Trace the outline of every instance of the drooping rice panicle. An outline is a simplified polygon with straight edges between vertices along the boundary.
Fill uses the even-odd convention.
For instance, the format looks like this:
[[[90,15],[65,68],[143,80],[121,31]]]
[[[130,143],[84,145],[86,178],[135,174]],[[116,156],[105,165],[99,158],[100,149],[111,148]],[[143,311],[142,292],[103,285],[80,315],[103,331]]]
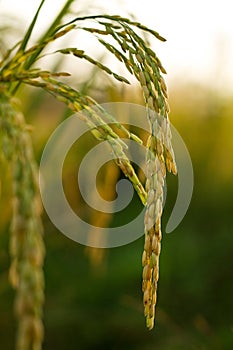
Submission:
[[[79,117],[84,120],[96,138],[102,140],[107,140],[116,159],[118,165],[125,175],[130,179],[142,202],[146,206],[145,219],[145,242],[142,260],[143,266],[143,276],[144,310],[148,328],[152,330],[154,323],[157,286],[161,236],[161,220],[163,205],[163,191],[166,174],[166,169],[175,174],[177,172],[171,140],[171,133],[168,115],[169,111],[167,90],[165,82],[162,76],[166,72],[156,54],[149,48],[146,40],[139,35],[138,31],[149,33],[161,41],[166,41],[157,32],[136,21],[118,16],[102,15],[79,17],[67,23],[59,26],[49,32],[38,44],[26,50],[26,42],[22,43],[20,48],[12,58],[11,51],[0,65],[0,83],[5,87],[9,87],[8,91],[16,91],[19,84],[23,83],[42,88],[64,103],[74,112],[78,112]],[[129,132],[122,124],[118,122],[93,100],[89,97],[54,78],[69,75],[65,73],[53,73],[30,67],[39,58],[39,54],[52,42],[76,29],[88,31],[96,36],[100,44],[118,59],[138,81],[142,88],[147,110],[147,114],[151,132],[147,142],[146,175],[146,191],[137,176],[130,162],[124,152],[126,146],[117,133],[108,123],[115,123],[117,130],[121,130],[126,137],[133,139],[140,143],[141,141],[137,136]],[[56,51],[65,54],[70,54],[80,59],[84,59],[121,82],[128,83],[127,79],[114,72],[101,62],[88,55],[79,48],[64,48]],[[96,22],[97,26],[80,26],[87,20]],[[67,1],[67,6],[73,1]],[[111,36],[111,42],[106,41]],[[113,39],[116,45],[112,44]],[[16,89],[11,90],[16,85]]]
[[[147,108],[147,113],[151,131],[147,145],[148,150],[147,155],[147,178],[146,182],[147,200],[145,218],[145,242],[143,256],[143,283],[142,287],[144,295],[144,312],[146,317],[148,329],[152,329],[154,325],[155,310],[159,265],[159,259],[161,239],[161,220],[163,204],[163,190],[166,173],[166,165],[168,170],[176,174],[176,166],[171,141],[171,134],[168,116],[169,110],[167,99],[168,98],[166,85],[161,74],[166,72],[156,54],[147,46],[142,38],[132,29],[132,25],[144,30],[147,29],[138,22],[133,22],[117,16],[105,16],[103,17],[94,17],[95,21],[101,18],[100,24],[104,26],[107,33],[112,36],[120,47],[121,51],[99,37],[99,42],[125,64],[127,68],[136,78],[139,82],[142,88]],[[123,28],[119,30],[113,30],[110,23],[103,20],[107,18],[111,21],[116,21]],[[151,34],[164,41],[156,32],[149,30]]]
[[[159,259],[162,235],[161,230],[161,220],[163,205],[163,191],[166,174],[166,170],[164,154],[164,148],[167,150],[171,145],[170,140],[171,136],[168,115],[168,109],[166,87],[163,79],[160,75],[159,69],[164,71],[156,56],[145,48],[141,38],[135,33],[130,30],[127,25],[124,25],[126,31],[132,37],[132,41],[137,52],[136,56],[131,56],[131,62],[137,66],[136,72],[136,77],[139,81],[142,87],[147,108],[147,113],[151,131],[147,144],[146,182],[147,200],[145,216],[145,241],[142,259],[143,269],[143,280],[142,284],[144,308],[148,330],[154,328],[155,309],[157,294],[157,284],[159,276]],[[166,161],[168,165],[168,170],[176,173],[176,169],[174,157],[169,158],[166,152]],[[149,63],[154,61],[154,70]],[[170,154],[174,155],[170,147]]]
[[[99,23],[105,27],[105,31],[115,39],[121,50],[116,49],[114,46],[99,38],[99,42],[101,43],[120,60],[124,62],[127,68],[136,78],[142,87],[143,92],[147,108],[147,113],[151,131],[147,144],[148,151],[147,156],[146,184],[147,200],[145,218],[145,242],[143,256],[143,282],[142,287],[144,295],[144,311],[146,318],[148,328],[152,329],[154,325],[155,310],[159,265],[160,244],[162,236],[161,231],[161,220],[163,204],[163,190],[166,174],[166,168],[176,174],[176,166],[174,158],[174,154],[171,143],[171,134],[168,116],[169,110],[167,99],[167,88],[161,73],[166,73],[160,61],[153,51],[147,47],[144,41],[131,27],[132,25],[144,30],[145,27],[136,22],[131,22],[126,19],[114,16],[106,16],[105,18],[101,17]],[[107,18],[112,21],[116,21],[124,30],[113,30],[110,23],[103,20]],[[163,41],[163,39],[156,32],[148,30],[150,33]]]

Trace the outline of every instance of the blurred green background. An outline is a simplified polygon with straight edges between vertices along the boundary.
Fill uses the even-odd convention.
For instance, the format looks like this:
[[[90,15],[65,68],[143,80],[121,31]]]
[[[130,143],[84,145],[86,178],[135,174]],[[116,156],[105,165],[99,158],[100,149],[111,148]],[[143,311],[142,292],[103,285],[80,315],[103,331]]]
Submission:
[[[70,240],[55,229],[44,213],[44,221],[47,252],[45,264],[46,293],[45,314],[45,338],[44,349],[70,349],[157,349],[162,350],[211,349],[233,349],[232,293],[233,289],[232,276],[233,220],[233,187],[232,183],[233,171],[233,98],[224,96],[213,89],[190,83],[171,85],[170,90],[171,119],[188,147],[193,163],[195,180],[193,198],[189,209],[183,221],[173,233],[163,235],[156,323],[154,331],[147,331],[143,314],[141,286],[141,255],[143,247],[143,237],[128,245],[92,253],[84,247]],[[13,349],[15,329],[16,325],[13,314],[12,307],[14,294],[8,282],[9,257],[8,252],[10,208],[10,175],[3,161],[1,167],[1,178],[2,184],[0,209],[1,213],[0,288],[1,301],[0,308],[0,329],[1,349],[8,350]],[[38,161],[46,141],[52,131],[62,119],[65,111],[60,104],[44,93],[25,88],[21,94],[24,102],[23,107],[27,120],[34,125],[33,137]],[[110,87],[101,92],[101,101],[129,101],[141,103],[140,91],[135,87],[130,90],[120,90],[115,87]],[[176,196],[177,180],[169,176],[168,183],[168,196],[163,221],[165,227]],[[138,211],[139,201],[134,197],[134,204],[130,206],[131,213],[126,211],[122,219]],[[64,181],[72,178],[72,162],[68,163]],[[85,153],[85,142],[80,149],[80,154]],[[76,192],[71,188],[74,198]],[[92,96],[96,93],[93,87]]]

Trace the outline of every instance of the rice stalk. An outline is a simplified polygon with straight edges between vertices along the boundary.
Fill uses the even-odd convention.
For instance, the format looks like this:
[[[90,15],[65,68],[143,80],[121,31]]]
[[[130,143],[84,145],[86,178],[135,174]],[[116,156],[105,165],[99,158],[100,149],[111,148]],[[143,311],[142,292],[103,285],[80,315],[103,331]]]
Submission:
[[[16,290],[15,311],[18,321],[18,329],[16,350],[40,350],[43,339],[43,325],[42,320],[44,297],[44,288],[43,265],[45,250],[43,239],[43,229],[41,219],[42,206],[40,200],[37,178],[37,168],[34,158],[30,135],[22,114],[17,109],[13,101],[7,96],[2,95],[0,99],[0,123],[3,134],[2,148],[4,155],[9,163],[12,174],[12,204],[13,210],[11,227],[10,246],[11,264],[9,274],[10,281],[12,285]]]

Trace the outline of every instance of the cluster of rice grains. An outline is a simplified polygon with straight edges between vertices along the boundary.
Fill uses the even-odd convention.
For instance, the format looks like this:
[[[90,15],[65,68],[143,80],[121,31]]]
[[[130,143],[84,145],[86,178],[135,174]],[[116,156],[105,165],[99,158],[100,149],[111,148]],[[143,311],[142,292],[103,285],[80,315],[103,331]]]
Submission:
[[[148,46],[145,40],[140,37],[133,28],[137,28],[150,33],[161,41],[165,40],[156,32],[144,26],[137,22],[133,22],[128,19],[117,16],[94,16],[86,18],[95,19],[104,29],[98,29],[87,27],[81,29],[97,34],[100,43],[104,45],[106,49],[116,56],[117,59],[124,63],[129,72],[134,75],[139,82],[143,90],[147,111],[148,120],[150,124],[151,132],[147,144],[146,175],[146,197],[147,195],[145,218],[145,240],[144,249],[142,257],[143,275],[142,289],[144,294],[143,298],[144,304],[144,312],[146,319],[148,329],[152,329],[154,324],[157,284],[159,276],[159,260],[161,240],[162,236],[161,231],[161,219],[163,208],[163,191],[166,174],[166,169],[174,174],[178,173],[177,172],[171,141],[171,133],[168,115],[169,111],[167,91],[165,82],[161,74],[166,72],[157,56]],[[119,44],[119,50],[115,46],[99,37],[100,34],[105,36],[109,35]]]
[[[4,86],[9,85],[8,91],[13,94],[18,83],[22,83],[42,88],[64,103],[84,121],[97,139],[108,141],[119,167],[132,183],[146,209],[145,218],[145,242],[142,260],[143,266],[143,277],[144,309],[148,328],[153,329],[154,321],[161,235],[161,218],[163,206],[163,188],[167,170],[176,174],[176,168],[171,141],[171,134],[168,113],[167,93],[166,86],[161,73],[166,73],[155,53],[149,47],[147,39],[143,37],[143,33],[152,35],[161,41],[165,40],[156,32],[134,21],[118,16],[99,15],[95,16],[80,17],[56,28],[37,45],[27,49],[21,45],[18,51],[14,54],[15,47],[7,53],[0,65],[0,83]],[[70,74],[64,72],[54,73],[36,68],[30,68],[32,64],[40,58],[40,54],[50,43],[74,30],[84,30],[95,35],[100,44],[118,59],[139,82],[143,90],[151,131],[147,144],[146,177],[146,188],[142,185],[124,150],[128,148],[120,137],[125,137],[142,143],[138,137],[127,130],[122,124],[118,122],[91,98],[61,81],[57,78]],[[4,112],[6,116],[1,116],[3,120],[12,113],[9,123],[13,123],[7,132],[8,142],[13,134],[17,142],[17,160],[11,155],[7,155],[14,168],[14,222],[12,228],[12,241],[11,248],[13,260],[11,272],[14,285],[18,287],[18,313],[24,312],[25,316],[20,325],[26,333],[27,322],[33,313],[33,322],[41,317],[42,292],[37,296],[37,289],[42,291],[43,279],[40,271],[43,260],[43,243],[41,239],[41,226],[39,215],[35,169],[32,154],[29,137],[17,119],[19,114],[9,107]],[[102,63],[89,56],[82,50],[72,47],[55,51],[65,55],[72,55],[79,59],[83,59],[96,66],[119,81],[128,83],[127,79],[117,74]],[[22,287],[20,283],[19,269],[25,277]],[[35,294],[28,292],[29,285],[35,287]],[[84,21],[88,21],[88,26],[84,26]],[[31,246],[36,246],[32,253]],[[40,327],[36,325],[37,332]]]
[[[165,83],[161,73],[166,73],[159,60],[153,51],[148,48],[137,34],[131,34],[134,40],[135,56],[131,57],[131,62],[134,66],[135,75],[142,87],[147,109],[147,114],[150,126],[150,135],[147,142],[146,171],[146,187],[147,199],[145,216],[144,220],[145,228],[145,240],[144,249],[142,257],[143,273],[142,291],[143,291],[144,312],[148,329],[154,328],[155,309],[157,294],[157,284],[159,276],[159,259],[162,235],[161,230],[161,219],[163,208],[163,191],[166,174],[166,168],[175,175],[177,172],[171,141],[171,133],[168,116],[169,110],[167,99],[167,91]]]
[[[43,311],[44,295],[44,285],[43,268],[44,254],[43,231],[41,219],[41,206],[38,187],[37,178],[38,177],[36,164],[34,160],[30,135],[24,122],[23,115],[17,111],[13,101],[2,95],[0,103],[0,123],[3,134],[2,137],[2,148],[5,156],[11,167],[13,187],[12,192],[13,217],[11,225],[10,250],[11,260],[12,258],[9,275],[12,286],[16,289],[15,310],[18,320],[17,350],[30,350],[28,349],[40,350],[43,337],[43,325],[41,320]]]

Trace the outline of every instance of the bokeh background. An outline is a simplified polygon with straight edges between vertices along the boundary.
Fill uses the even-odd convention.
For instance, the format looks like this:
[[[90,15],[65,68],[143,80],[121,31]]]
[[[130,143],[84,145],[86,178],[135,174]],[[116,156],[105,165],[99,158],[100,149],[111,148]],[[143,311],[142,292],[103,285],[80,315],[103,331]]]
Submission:
[[[156,322],[155,329],[149,332],[146,328],[143,313],[141,286],[141,255],[143,247],[143,237],[126,246],[104,250],[95,250],[79,245],[59,233],[44,213],[45,239],[47,251],[45,266],[46,292],[45,315],[45,350],[134,349],[153,350],[216,350],[233,348],[233,284],[232,280],[233,224],[233,89],[232,46],[233,31],[229,21],[230,1],[197,1],[188,3],[184,1],[166,1],[158,3],[146,0],[142,2],[115,1],[110,5],[103,1],[96,2],[92,12],[130,13],[158,31],[168,39],[167,44],[152,42],[153,47],[167,69],[171,111],[170,119],[187,145],[193,164],[195,180],[193,198],[185,218],[175,231],[163,236]],[[10,209],[10,174],[5,163],[1,162],[0,237],[0,348],[6,350],[13,349],[16,324],[13,313],[13,302],[14,294],[8,282],[9,257],[8,253]],[[36,155],[39,162],[45,143],[54,129],[69,113],[62,105],[43,92],[30,88],[23,88],[19,94],[27,121],[34,126],[33,138]],[[74,72],[75,80],[70,83],[80,88],[101,102],[123,101],[143,104],[140,89],[134,84],[129,88],[113,82],[88,66],[80,73],[79,62],[62,62],[56,59],[48,62],[50,66],[59,65]],[[6,44],[13,43],[30,22],[30,17],[40,1],[22,1],[19,9],[16,1],[0,1],[1,16],[11,29]],[[85,154],[94,142],[89,134],[80,144],[75,146],[67,161],[64,173],[64,185],[68,197],[73,206],[85,208],[76,188],[76,175],[73,164]],[[168,177],[168,196],[163,219],[163,227],[165,227],[176,198],[177,180]],[[136,195],[130,206],[120,217],[106,218],[113,225],[124,221],[139,211],[140,205]],[[47,17],[41,17],[35,39],[53,15],[50,4],[54,1],[48,0]],[[87,3],[78,1],[73,13],[87,9]],[[93,43],[80,36],[80,42],[94,52]],[[115,179],[122,176],[113,169]],[[59,1],[55,4],[58,9],[64,1]],[[96,56],[100,57],[102,52],[97,51]],[[121,67],[116,67],[122,75]]]

